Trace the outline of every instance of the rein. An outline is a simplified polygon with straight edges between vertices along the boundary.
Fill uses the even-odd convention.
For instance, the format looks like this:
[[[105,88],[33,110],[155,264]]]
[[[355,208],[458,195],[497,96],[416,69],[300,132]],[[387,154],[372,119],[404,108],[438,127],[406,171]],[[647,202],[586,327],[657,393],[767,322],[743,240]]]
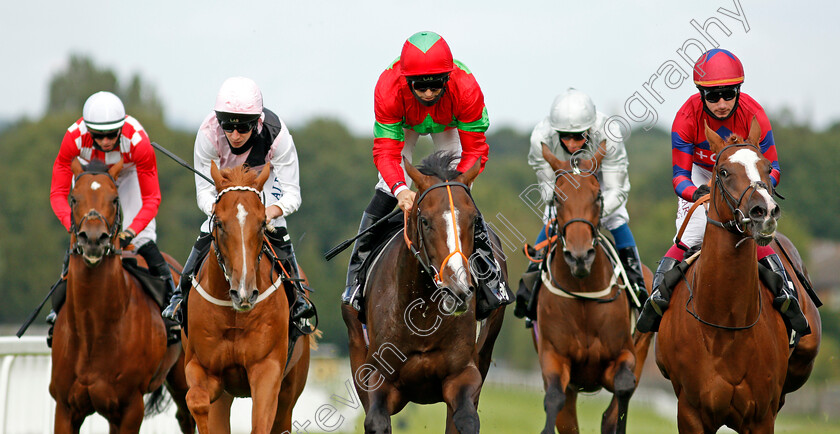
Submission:
[[[111,224],[99,211],[92,209],[82,217],[81,221],[77,224],[75,220],[75,215],[72,211],[75,206],[75,201],[71,194],[70,199],[71,211],[70,215],[71,221],[70,231],[74,236],[75,242],[71,247],[70,254],[76,255],[84,253],[78,240],[79,230],[82,225],[87,221],[92,219],[103,221],[108,229],[108,238],[112,241],[105,249],[103,256],[116,255],[120,255],[122,251],[115,246],[116,238],[121,227],[122,223],[122,215],[121,204],[119,200],[116,201],[115,221]],[[116,187],[116,182],[109,172],[83,172],[74,178],[74,185],[82,176],[90,174],[92,175],[101,174],[106,175]]]

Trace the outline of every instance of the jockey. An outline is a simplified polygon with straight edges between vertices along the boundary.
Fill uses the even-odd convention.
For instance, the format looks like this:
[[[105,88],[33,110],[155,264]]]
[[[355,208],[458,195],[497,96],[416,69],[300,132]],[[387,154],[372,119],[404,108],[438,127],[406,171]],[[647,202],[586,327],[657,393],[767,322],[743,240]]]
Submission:
[[[70,126],[65,134],[53,167],[50,196],[51,207],[66,230],[71,231],[71,209],[67,200],[73,181],[71,163],[78,156],[87,163],[97,158],[110,166],[123,159],[124,165],[116,180],[120,204],[123,213],[122,228],[118,235],[120,246],[123,250],[133,243],[136,253],[145,259],[151,274],[161,277],[167,288],[167,298],[175,289],[169,268],[156,244],[156,216],[161,199],[155,154],[148,136],[141,124],[134,118],[126,115],[124,105],[118,97],[110,92],[101,91],[89,96],[83,107],[83,117]],[[53,309],[47,317],[51,336],[57,313],[65,301],[67,284],[59,284],[53,298]],[[170,342],[177,341],[180,336],[176,325],[169,333]],[[62,276],[66,274],[69,256],[65,255]]]
[[[690,97],[679,110],[672,127],[673,188],[678,197],[676,228],[681,227],[693,202],[710,192],[709,182],[715,159],[704,133],[706,124],[724,139],[732,134],[747,137],[753,117],[757,119],[761,129],[760,151],[772,163],[770,177],[774,187],[779,183],[780,169],[771,125],[761,105],[739,89],[744,80],[744,71],[740,60],[732,53],[723,49],[712,49],[703,54],[694,65],[693,80],[700,92]],[[654,275],[653,286],[654,292],[646,303],[637,323],[638,330],[645,332],[657,330],[663,312],[668,306],[670,299],[670,289],[660,285],[666,273],[683,260],[684,251],[699,246],[702,241],[706,224],[706,215],[702,212],[695,212],[690,218],[680,244],[673,245],[662,259]],[[800,334],[806,334],[808,323],[801,310],[793,288],[793,283],[785,271],[780,259],[770,246],[757,246],[757,254],[760,264],[782,277],[782,290],[776,294],[773,304],[790,322],[792,327]]]
[[[561,160],[571,160],[574,154],[590,158],[602,141],[606,140],[606,153],[597,172],[603,196],[601,223],[613,236],[620,259],[628,276],[629,285],[641,303],[647,298],[641,263],[635,241],[629,226],[629,217],[626,207],[630,186],[628,175],[628,159],[620,133],[614,135],[618,141],[609,138],[605,131],[606,115],[598,111],[589,96],[578,90],[571,88],[555,98],[549,115],[537,124],[532,133],[528,162],[536,172],[543,201],[547,203],[544,218],[546,224],[537,237],[535,245],[546,240],[550,223],[549,214],[552,210],[554,191],[555,174],[542,155],[543,142]],[[539,287],[540,262],[531,262],[523,278],[523,282],[517,294],[515,313],[519,318],[527,316],[534,321],[536,292]]]
[[[263,188],[267,223],[275,228],[274,232],[266,231],[266,235],[274,248],[285,269],[296,279],[299,274],[292,244],[287,230],[285,217],[296,211],[301,203],[297,154],[293,139],[286,124],[274,113],[263,106],[261,91],[253,80],[242,77],[232,77],[224,81],[218,93],[214,109],[204,120],[197,133],[194,150],[194,161],[195,169],[209,178],[212,160],[221,169],[245,165],[260,171],[266,163],[273,169]],[[180,283],[162,315],[167,318],[181,322],[180,304],[192,285],[191,278],[198,264],[207,255],[211,240],[210,220],[217,195],[215,186],[196,174],[195,179],[198,208],[209,217],[201,226],[199,235],[184,266]],[[292,321],[296,324],[315,315],[314,308],[305,296],[299,282],[295,280],[295,300],[290,301]]]
[[[417,194],[409,189],[411,180],[402,168],[402,157],[410,161],[419,135],[430,135],[436,151],[451,151],[459,155],[457,170],[464,173],[479,160],[483,171],[489,149],[485,136],[489,121],[482,92],[470,70],[463,64],[454,60],[447,42],[435,32],[425,31],[412,35],[404,44],[400,56],[380,76],[375,88],[374,103],[375,116],[373,158],[379,174],[374,196],[362,216],[359,232],[363,231],[398,205],[405,212],[409,212]],[[475,251],[483,258],[491,259],[473,261],[473,272],[482,288],[477,293],[491,292],[496,300],[480,296],[477,317],[489,315],[490,311],[511,301],[492,251],[484,222],[475,225]],[[348,267],[347,279],[342,301],[360,310],[361,290],[357,277],[359,269],[372,250],[376,236],[369,231],[356,241]]]

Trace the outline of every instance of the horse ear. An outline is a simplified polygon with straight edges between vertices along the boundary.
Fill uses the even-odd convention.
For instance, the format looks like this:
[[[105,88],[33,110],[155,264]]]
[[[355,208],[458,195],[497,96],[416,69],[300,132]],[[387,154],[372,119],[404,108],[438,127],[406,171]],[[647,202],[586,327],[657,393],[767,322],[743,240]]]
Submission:
[[[75,177],[76,176],[77,176],[84,171],[84,169],[78,157],[73,159],[71,163],[71,170]]]
[[[750,129],[748,135],[747,141],[755,146],[759,146],[761,134],[762,133],[761,128],[756,116],[752,118]]]
[[[223,180],[221,173],[218,167],[215,162],[215,160],[211,160],[211,176],[214,182],[217,189],[218,191],[218,189],[221,184]]]
[[[268,178],[271,172],[271,168],[269,164],[265,164],[262,170],[258,176],[256,180],[257,189],[262,190],[264,185]]]
[[[568,162],[559,160],[551,151],[545,143],[541,143],[542,147],[542,153],[543,157],[550,166],[555,173],[561,170],[568,170],[570,166]]]
[[[469,169],[464,173],[458,176],[455,181],[460,182],[470,187],[480,172],[481,168],[481,158],[479,158],[470,169]]]
[[[124,164],[124,160],[120,159],[117,163],[112,166],[108,171],[109,175],[115,180],[116,180],[119,174],[122,169]]]
[[[705,131],[705,135],[709,143],[711,151],[716,154],[720,152],[725,147],[725,143],[723,139],[713,130],[709,127],[707,122],[704,119]]]
[[[430,186],[431,182],[429,181],[429,177],[423,174],[412,165],[407,159],[408,158],[403,157],[403,161],[405,169],[407,173],[417,186],[419,190],[424,190]]]

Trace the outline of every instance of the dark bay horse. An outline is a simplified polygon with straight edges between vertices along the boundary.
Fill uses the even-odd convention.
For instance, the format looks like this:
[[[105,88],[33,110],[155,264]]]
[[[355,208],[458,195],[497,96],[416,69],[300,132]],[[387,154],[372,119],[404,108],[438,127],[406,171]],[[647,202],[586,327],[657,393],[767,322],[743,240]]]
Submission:
[[[265,207],[261,200],[261,190],[270,173],[271,167],[267,164],[259,174],[242,166],[220,171],[214,162],[210,169],[218,192],[212,220],[212,248],[216,254],[205,261],[197,275],[188,299],[187,332],[182,334],[186,356],[186,374],[190,388],[187,394],[187,402],[201,433],[230,432],[229,411],[233,397],[252,397],[252,433],[281,433],[291,431],[292,410],[305,385],[309,366],[310,336],[299,337],[293,353],[289,357],[289,303],[283,286],[292,284],[276,271],[264,248],[266,225]]]
[[[420,171],[404,160],[407,172],[419,189],[403,230],[390,240],[369,273],[365,299],[369,346],[355,310],[348,306],[341,307],[350,340],[350,356],[356,387],[366,412],[365,433],[392,433],[390,416],[400,411],[409,401],[424,404],[444,401],[447,405],[447,433],[479,433],[478,401],[483,381],[489,368],[492,350],[503,321],[504,308],[495,310],[485,321],[477,322],[475,312],[474,282],[470,272],[473,262],[484,258],[473,258],[474,226],[480,217],[468,189],[480,171],[479,162],[463,174],[449,168],[455,156],[437,153],[424,160]],[[501,255],[497,254],[505,283],[508,271]],[[498,238],[492,241],[498,249]]]
[[[166,329],[160,314],[160,307],[144,291],[136,278],[123,269],[117,236],[121,228],[121,213],[115,180],[122,168],[122,161],[109,168],[97,160],[84,168],[77,158],[71,165],[75,180],[69,199],[71,206],[71,254],[68,267],[66,302],[56,322],[51,356],[52,362],[50,393],[56,401],[54,433],[78,433],[85,418],[96,411],[109,422],[111,433],[138,433],[146,410],[143,395],[152,392],[148,405],[159,405],[164,381],[178,406],[178,420],[183,433],[193,433],[194,425],[185,404],[186,384],[183,371],[183,355],[180,345],[167,346]],[[168,263],[180,272],[180,266],[169,256],[164,254]],[[145,266],[142,257],[137,256],[138,263]]]
[[[701,254],[673,291],[671,306],[663,315],[656,346],[656,360],[665,377],[670,379],[678,400],[678,426],[681,433],[710,433],[725,425],[739,432],[752,433],[773,433],[776,415],[784,401],[784,394],[800,388],[809,376],[819,347],[821,324],[815,305],[797,280],[798,299],[813,332],[801,338],[793,352],[789,348],[787,332],[781,314],[772,307],[773,295],[759,278],[756,245],[768,245],[777,235],[776,228],[780,210],[773,198],[769,161],[763,157],[757,145],[761,134],[758,123],[754,118],[746,141],[733,135],[725,141],[707,126],[706,137],[717,157],[713,172],[711,197]],[[798,254],[787,239],[783,238],[786,250],[801,264]],[[780,254],[789,275],[795,276],[792,265]]]
[[[599,243],[600,219],[603,205],[600,185],[595,174],[605,154],[603,142],[590,160],[559,161],[544,144],[543,156],[555,173],[555,239],[547,257],[548,265],[543,273],[537,307],[537,320],[533,330],[546,392],[544,403],[546,414],[544,434],[553,433],[555,426],[560,433],[575,433],[579,431],[576,410],[576,400],[579,391],[591,392],[605,388],[615,394],[602,419],[602,433],[625,432],[629,401],[638,383],[653,334],[631,333],[630,303],[627,295],[619,285],[626,283],[616,271],[607,254],[605,244]],[[647,288],[649,293],[652,276],[649,269],[642,266]]]

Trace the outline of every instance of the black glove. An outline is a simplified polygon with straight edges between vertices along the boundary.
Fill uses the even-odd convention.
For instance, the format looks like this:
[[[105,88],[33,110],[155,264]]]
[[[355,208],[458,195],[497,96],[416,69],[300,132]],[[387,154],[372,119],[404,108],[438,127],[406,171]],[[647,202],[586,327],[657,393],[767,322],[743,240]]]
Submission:
[[[136,234],[135,234],[130,230],[121,231],[118,235],[119,243],[121,249],[124,249],[130,245],[132,241]]]
[[[699,198],[705,195],[710,193],[710,188],[707,184],[703,184],[696,189],[692,196],[692,202],[696,202]]]

